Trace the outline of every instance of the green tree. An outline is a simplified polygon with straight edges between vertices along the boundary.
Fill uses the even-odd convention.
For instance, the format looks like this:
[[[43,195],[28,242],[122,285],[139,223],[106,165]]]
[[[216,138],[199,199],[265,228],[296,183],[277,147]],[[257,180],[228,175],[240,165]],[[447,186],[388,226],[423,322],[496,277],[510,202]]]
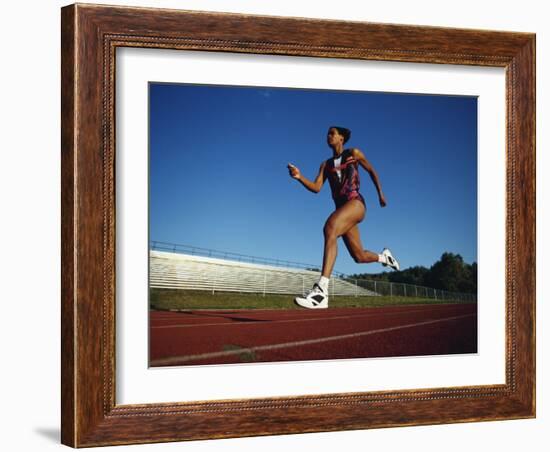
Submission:
[[[425,277],[428,272],[427,268],[423,266],[415,266],[396,272],[392,272],[388,274],[389,281],[393,282],[397,282],[416,285],[424,285]]]
[[[461,255],[448,252],[444,252],[441,257],[430,269],[426,276],[426,285],[438,289],[456,292],[466,291],[470,292],[471,290],[470,284],[472,280],[470,265],[465,264]],[[469,290],[463,290],[468,288]]]
[[[423,266],[417,266],[408,268],[400,271],[384,272],[373,274],[366,273],[350,275],[350,279],[364,279],[380,281],[387,281],[425,286],[441,290],[456,292],[473,293],[477,292],[477,263],[468,264],[464,262],[461,255],[448,252],[444,252],[439,260],[432,265],[429,269]]]

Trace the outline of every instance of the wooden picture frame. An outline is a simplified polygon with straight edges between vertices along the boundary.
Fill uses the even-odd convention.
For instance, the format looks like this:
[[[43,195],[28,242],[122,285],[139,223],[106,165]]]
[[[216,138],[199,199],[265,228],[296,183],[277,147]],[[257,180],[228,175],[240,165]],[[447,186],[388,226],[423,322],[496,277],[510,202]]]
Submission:
[[[527,418],[535,417],[535,38],[533,34],[259,16],[76,4],[62,8],[62,411],[62,444],[79,447],[359,429],[397,426]],[[115,287],[115,51],[117,47],[137,47],[338,58],[503,67],[506,71],[506,311],[505,384],[494,385],[333,394],[306,396],[133,405],[115,404]]]

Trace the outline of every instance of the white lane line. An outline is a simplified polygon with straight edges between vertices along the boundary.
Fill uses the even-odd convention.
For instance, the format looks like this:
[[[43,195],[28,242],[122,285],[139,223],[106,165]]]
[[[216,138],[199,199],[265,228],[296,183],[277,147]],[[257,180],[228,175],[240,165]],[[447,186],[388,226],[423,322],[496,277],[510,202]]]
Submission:
[[[419,309],[404,311],[379,313],[373,312],[360,315],[325,317],[320,317],[300,319],[274,320],[264,320],[260,319],[254,320],[250,320],[246,322],[224,322],[208,323],[165,325],[151,326],[151,329],[192,328],[193,327],[212,326],[239,326],[257,324],[255,325],[262,324],[266,327],[268,323],[271,325],[275,324],[300,322],[315,321],[322,321],[344,319],[356,319],[370,317],[388,316],[415,313],[422,313],[427,310],[420,310]]]
[[[151,366],[177,365],[186,362],[190,361],[222,357],[269,350],[274,350],[321,343],[325,342],[342,340],[398,330],[448,321],[456,320],[475,316],[476,314],[463,315],[409,324],[363,332],[298,341],[239,349],[183,356],[163,358],[150,361]]]

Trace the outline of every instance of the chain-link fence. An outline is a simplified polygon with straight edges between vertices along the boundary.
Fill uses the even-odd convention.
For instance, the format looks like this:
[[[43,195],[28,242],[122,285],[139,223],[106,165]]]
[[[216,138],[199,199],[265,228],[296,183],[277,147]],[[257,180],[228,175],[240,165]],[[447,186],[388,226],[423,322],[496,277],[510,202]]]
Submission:
[[[379,280],[345,278],[345,280],[359,287],[383,296],[396,297],[409,297],[447,301],[456,301],[473,302],[477,301],[477,294],[470,293],[454,292],[431,288],[423,286],[401,283]]]

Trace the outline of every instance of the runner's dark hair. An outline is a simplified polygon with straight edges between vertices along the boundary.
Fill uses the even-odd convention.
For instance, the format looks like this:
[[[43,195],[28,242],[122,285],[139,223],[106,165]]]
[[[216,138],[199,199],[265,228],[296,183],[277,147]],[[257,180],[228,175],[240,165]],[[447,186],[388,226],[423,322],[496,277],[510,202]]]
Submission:
[[[344,127],[336,126],[332,126],[328,129],[333,128],[335,128],[338,132],[338,133],[344,137],[344,144],[350,139],[351,135],[351,130],[348,129]]]

